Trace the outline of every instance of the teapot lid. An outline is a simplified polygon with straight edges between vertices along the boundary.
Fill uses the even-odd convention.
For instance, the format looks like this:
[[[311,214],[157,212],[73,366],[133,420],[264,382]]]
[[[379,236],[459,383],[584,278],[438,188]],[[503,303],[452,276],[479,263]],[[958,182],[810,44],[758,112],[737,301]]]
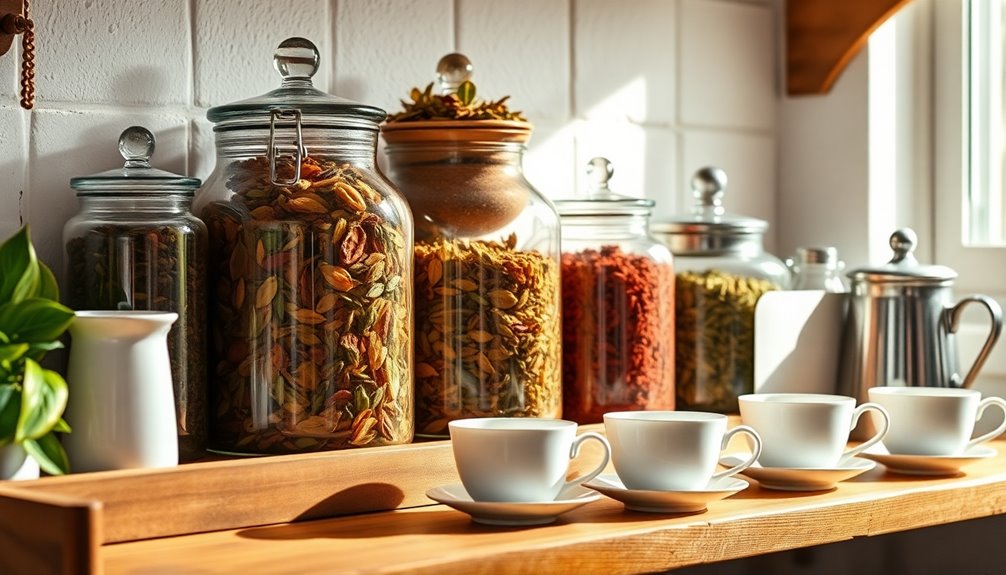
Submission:
[[[918,241],[916,233],[911,228],[902,228],[895,231],[890,238],[890,245],[894,252],[892,259],[884,265],[872,268],[862,268],[851,271],[847,275],[851,280],[875,283],[897,283],[920,282],[928,284],[950,283],[959,275],[952,269],[946,266],[938,265],[928,265],[919,263],[913,253]]]

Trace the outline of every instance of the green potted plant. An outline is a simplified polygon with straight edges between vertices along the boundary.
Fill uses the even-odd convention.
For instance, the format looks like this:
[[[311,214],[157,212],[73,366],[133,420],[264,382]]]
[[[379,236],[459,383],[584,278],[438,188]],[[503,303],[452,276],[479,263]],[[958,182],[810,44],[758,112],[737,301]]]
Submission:
[[[58,287],[52,271],[37,258],[31,242],[28,227],[24,226],[0,246],[0,479],[13,477],[25,461],[36,462],[40,468],[50,474],[65,474],[69,467],[67,457],[55,433],[71,431],[62,417],[68,398],[67,384],[57,372],[43,368],[39,362],[48,351],[62,347],[59,339],[74,318],[73,311],[59,303]],[[23,471],[16,476],[23,478]]]

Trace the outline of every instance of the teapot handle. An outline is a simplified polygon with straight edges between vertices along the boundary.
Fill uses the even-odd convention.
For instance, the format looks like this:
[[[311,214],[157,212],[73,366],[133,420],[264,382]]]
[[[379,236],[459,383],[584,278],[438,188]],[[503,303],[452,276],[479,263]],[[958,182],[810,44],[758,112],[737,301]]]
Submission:
[[[978,303],[982,305],[989,311],[991,322],[991,329],[982,348],[978,354],[966,376],[961,384],[961,388],[970,388],[997,341],[1001,333],[1003,325],[1002,308],[994,299],[983,295],[974,295],[963,298],[952,307],[948,311],[948,329],[949,333],[955,333],[959,326],[962,313],[968,303]]]

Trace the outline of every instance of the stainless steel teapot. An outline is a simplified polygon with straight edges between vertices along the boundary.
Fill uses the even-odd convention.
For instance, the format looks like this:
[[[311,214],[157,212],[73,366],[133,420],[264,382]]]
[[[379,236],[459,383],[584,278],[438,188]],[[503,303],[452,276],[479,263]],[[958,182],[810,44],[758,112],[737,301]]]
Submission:
[[[849,312],[846,319],[839,370],[838,392],[866,402],[868,389],[875,386],[899,385],[904,386],[970,387],[1000,335],[1002,328],[1002,310],[996,301],[985,295],[972,295],[953,302],[952,285],[958,273],[945,266],[919,264],[913,253],[918,238],[913,230],[904,228],[894,232],[889,240],[895,256],[886,264],[875,268],[856,269],[847,274],[851,281]],[[982,348],[967,373],[961,375],[955,338],[963,310],[974,302],[987,309],[991,318],[990,331]]]

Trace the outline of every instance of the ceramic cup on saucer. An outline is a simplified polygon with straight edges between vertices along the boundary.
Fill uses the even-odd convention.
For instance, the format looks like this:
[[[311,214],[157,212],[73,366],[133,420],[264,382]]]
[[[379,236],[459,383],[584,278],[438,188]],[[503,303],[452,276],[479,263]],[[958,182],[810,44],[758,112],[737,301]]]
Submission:
[[[923,387],[875,387],[868,390],[870,401],[882,405],[890,414],[890,430],[883,440],[883,444],[891,454],[938,456],[950,456],[962,454],[972,448],[990,440],[1006,431],[1006,420],[994,430],[972,439],[975,425],[987,408],[994,406],[1006,412],[1006,401],[998,397],[981,398],[981,392],[971,389]]]
[[[681,411],[633,411],[605,413],[604,420],[606,434],[611,445],[613,462],[618,476],[627,489],[659,491],[703,489],[712,482],[741,472],[757,460],[761,450],[761,440],[755,430],[745,426],[739,426],[727,431],[727,416],[719,414]],[[750,437],[753,448],[751,457],[725,471],[714,473],[720,454],[734,434],[745,433]]]
[[[455,461],[463,485],[473,500],[499,502],[552,502],[561,491],[591,480],[603,471],[610,459],[610,446],[602,435],[592,432],[576,435],[577,424],[572,421],[530,418],[476,418],[451,421],[449,427]],[[569,481],[565,480],[571,459],[577,456],[581,443],[593,439],[603,446],[603,458],[591,472]]]
[[[887,432],[889,419],[883,407],[874,403],[865,403],[856,408],[856,400],[852,397],[824,394],[778,393],[741,395],[738,401],[743,423],[755,429],[762,439],[762,453],[757,462],[764,467],[819,469],[837,467],[882,440]],[[875,422],[877,429],[875,435],[854,448],[846,449],[851,429],[855,427],[861,414],[869,410],[876,414]]]

